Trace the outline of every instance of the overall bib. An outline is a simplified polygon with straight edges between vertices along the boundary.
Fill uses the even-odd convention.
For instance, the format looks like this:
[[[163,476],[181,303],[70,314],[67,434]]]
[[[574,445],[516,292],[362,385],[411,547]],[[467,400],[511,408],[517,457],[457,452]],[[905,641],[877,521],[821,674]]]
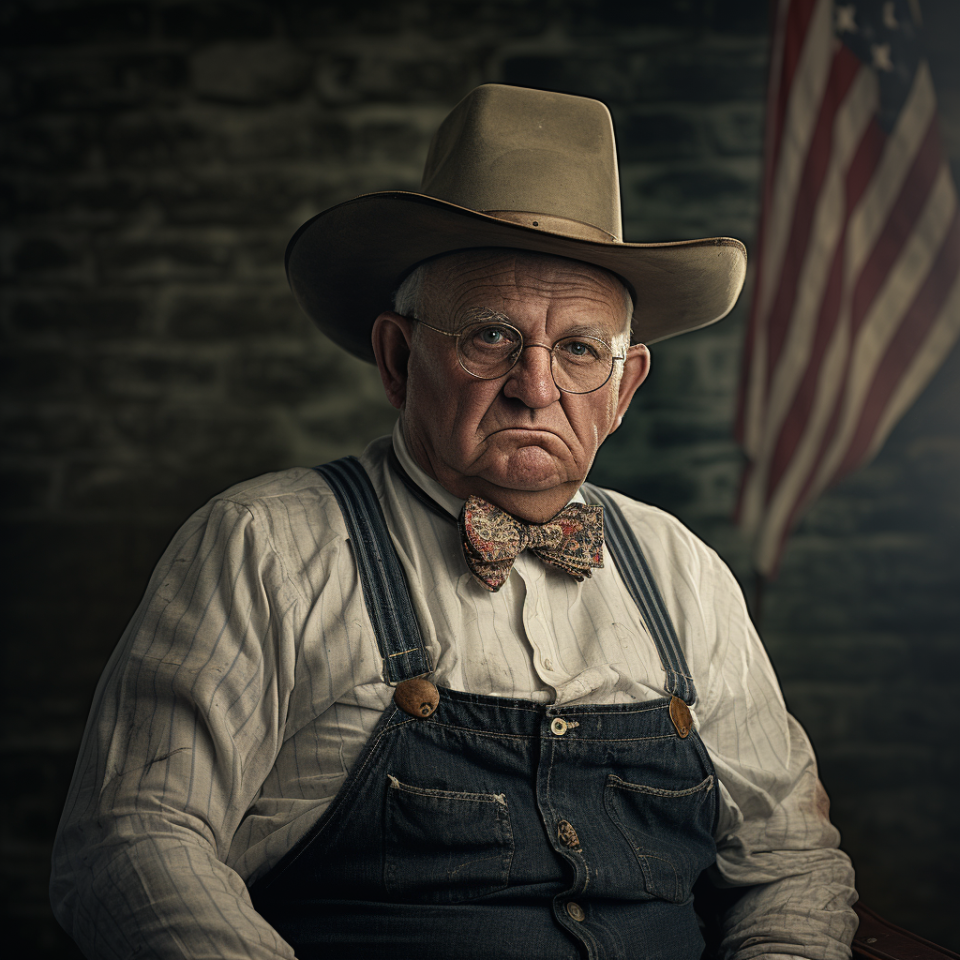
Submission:
[[[250,890],[255,907],[295,949],[298,957],[440,960],[560,960],[579,958],[699,959],[703,946],[691,890],[700,873],[714,861],[718,793],[712,764],[689,716],[695,693],[673,626],[632,531],[604,492],[585,485],[583,494],[605,505],[606,543],[656,643],[666,673],[668,698],[627,704],[556,706],[436,688],[421,679],[431,670],[402,571],[372,487],[359,461],[350,458],[318,468],[337,496],[345,518],[388,681],[398,685],[394,703],[387,708],[337,796],[306,835]]]

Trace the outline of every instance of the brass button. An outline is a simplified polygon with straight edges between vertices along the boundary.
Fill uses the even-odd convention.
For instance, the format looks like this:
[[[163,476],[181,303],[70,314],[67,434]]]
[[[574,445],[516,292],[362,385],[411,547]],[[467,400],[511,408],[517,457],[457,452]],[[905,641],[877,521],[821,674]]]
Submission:
[[[674,696],[671,700],[669,708],[669,714],[675,728],[679,737],[686,738],[688,735],[692,726],[692,718],[688,706],[681,698]]]
[[[580,849],[580,842],[574,826],[566,820],[561,820],[558,825],[557,832],[559,841],[564,845],[572,849]]]
[[[574,920],[578,922],[581,922],[585,920],[585,912],[579,904],[571,901],[566,904],[566,910],[569,916]]]
[[[562,736],[567,732],[568,724],[562,719],[558,717],[552,721],[550,729],[555,735]]]
[[[434,684],[424,678],[420,677],[401,682],[396,688],[394,696],[394,701],[399,708],[410,715],[419,718],[425,718],[431,716],[436,710],[439,703],[439,693]]]

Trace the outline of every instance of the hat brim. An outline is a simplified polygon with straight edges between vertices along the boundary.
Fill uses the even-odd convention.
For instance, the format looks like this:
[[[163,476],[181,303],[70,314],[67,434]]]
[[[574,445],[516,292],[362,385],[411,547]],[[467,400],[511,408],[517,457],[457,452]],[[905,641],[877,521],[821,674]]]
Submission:
[[[558,255],[598,266],[618,275],[627,285],[635,301],[634,340],[651,343],[712,324],[730,312],[743,286],[747,261],[745,247],[738,239],[722,238],[639,244],[584,240],[508,222],[419,193],[392,191],[364,195],[332,207],[305,223],[292,238],[286,252],[286,269],[290,286],[301,307],[330,339],[364,361],[375,362],[370,336],[376,316],[391,307],[393,294],[405,275],[417,264],[434,257],[467,249],[501,247]]]

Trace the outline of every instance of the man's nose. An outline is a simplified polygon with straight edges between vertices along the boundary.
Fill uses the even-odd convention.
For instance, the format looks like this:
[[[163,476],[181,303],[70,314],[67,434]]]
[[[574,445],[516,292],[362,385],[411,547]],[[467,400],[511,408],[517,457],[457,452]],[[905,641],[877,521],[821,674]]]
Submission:
[[[507,375],[503,390],[506,396],[520,400],[527,406],[533,409],[545,407],[558,400],[561,394],[555,382],[551,369],[552,357],[551,348],[545,344],[531,343],[525,345],[517,362]]]

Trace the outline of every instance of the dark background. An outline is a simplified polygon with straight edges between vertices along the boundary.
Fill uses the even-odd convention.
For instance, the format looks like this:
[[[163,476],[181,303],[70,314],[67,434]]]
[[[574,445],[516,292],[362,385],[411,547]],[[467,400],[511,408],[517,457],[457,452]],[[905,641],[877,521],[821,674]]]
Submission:
[[[767,0],[606,3],[581,0],[405,0],[337,2],[33,1],[1,4],[2,352],[4,575],[2,793],[3,940],[42,958],[75,956],[45,903],[49,851],[94,685],[167,540],[189,512],[222,488],[262,471],[354,453],[393,424],[375,372],[320,338],[287,293],[282,264],[287,238],[312,213],[367,190],[417,187],[429,136],[444,115],[474,84],[501,81],[600,97],[613,111],[620,147],[626,239],[636,241],[731,235],[751,243],[756,231],[767,56]],[[960,939],[950,906],[960,889],[957,814],[960,633],[960,353],[956,350],[873,464],[822,499],[790,542],[780,578],[763,592],[762,627],[790,706],[811,733],[844,842],[858,869],[863,899],[895,920],[958,950]],[[604,449],[592,477],[673,511],[721,552],[754,597],[747,550],[730,520],[741,463],[730,434],[749,283],[743,303],[720,326],[655,347],[653,371],[623,428]],[[960,3],[925,0],[923,7],[948,153],[960,174]]]

